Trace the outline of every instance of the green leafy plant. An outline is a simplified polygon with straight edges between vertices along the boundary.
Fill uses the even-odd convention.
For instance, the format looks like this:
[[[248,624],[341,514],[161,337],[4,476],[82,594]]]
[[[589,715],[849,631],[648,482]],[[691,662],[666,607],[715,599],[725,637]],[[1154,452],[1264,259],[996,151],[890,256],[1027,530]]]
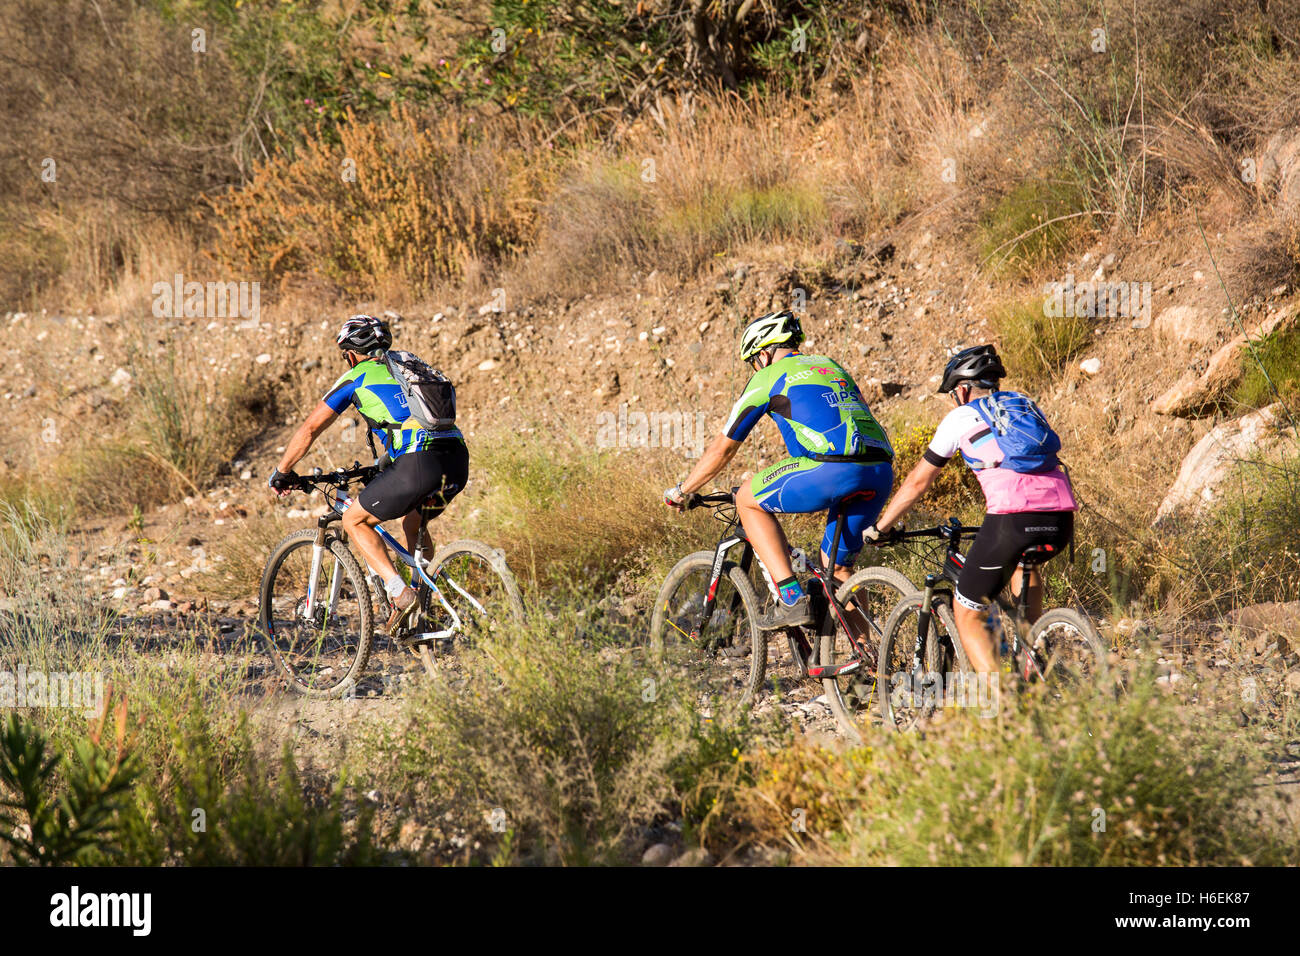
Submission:
[[[8,846],[14,861],[20,865],[58,865],[100,863],[118,854],[116,843],[121,831],[120,812],[127,803],[141,768],[132,751],[133,739],[126,738],[126,699],[121,700],[115,710],[115,734],[110,744],[103,735],[107,704],[92,727],[89,737],[74,744],[72,759],[50,751],[48,739],[35,725],[13,713],[7,719],[0,734],[0,840]]]

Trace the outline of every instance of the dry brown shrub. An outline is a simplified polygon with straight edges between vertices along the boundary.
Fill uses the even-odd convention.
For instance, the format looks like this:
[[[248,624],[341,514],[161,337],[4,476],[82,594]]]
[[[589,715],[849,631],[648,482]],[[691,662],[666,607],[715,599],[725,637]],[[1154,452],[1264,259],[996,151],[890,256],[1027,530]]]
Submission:
[[[266,280],[303,275],[324,277],[348,294],[411,295],[430,289],[439,279],[459,279],[479,260],[501,260],[528,244],[534,232],[534,205],[540,170],[528,161],[527,145],[510,139],[501,126],[484,124],[470,115],[453,113],[431,123],[400,105],[384,120],[363,120],[351,115],[337,128],[337,143],[318,130],[293,157],[281,156],[259,167],[247,186],[212,199],[212,219],[217,235],[212,254],[230,266]]]

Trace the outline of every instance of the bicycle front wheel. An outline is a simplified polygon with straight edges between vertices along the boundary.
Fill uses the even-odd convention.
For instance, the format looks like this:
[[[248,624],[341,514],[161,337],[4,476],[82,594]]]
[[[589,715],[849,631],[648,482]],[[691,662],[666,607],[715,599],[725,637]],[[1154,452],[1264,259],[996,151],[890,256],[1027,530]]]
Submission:
[[[472,640],[488,636],[498,639],[505,638],[524,624],[525,616],[523,601],[515,577],[508,567],[502,552],[478,541],[461,540],[447,544],[435,553],[428,572],[446,601],[455,612],[454,620],[436,598],[428,598],[426,611],[430,627],[454,629],[453,637]],[[427,641],[417,645],[418,654],[425,669],[432,677],[436,672],[435,650]]]
[[[289,535],[274,548],[264,572],[259,594],[259,620],[261,635],[277,671],[294,691],[316,698],[342,698],[354,687],[368,660],[373,640],[372,610],[369,587],[357,561],[342,541],[330,536],[321,552],[314,582],[312,570],[316,559],[317,529],[306,528]]]
[[[876,653],[888,618],[898,600],[914,591],[916,587],[903,575],[895,569],[877,566],[860,569],[840,586],[836,594],[838,603],[845,609],[845,622],[854,629],[852,642],[832,611],[827,625],[819,639],[818,665],[825,667],[861,659],[856,670],[822,680],[825,697],[842,731],[855,742],[861,742],[860,722],[870,719],[871,706],[878,682]]]
[[[931,716],[944,697],[945,681],[953,679],[947,672],[953,657],[953,646],[958,640],[954,616],[944,598],[938,595],[932,596],[928,626],[923,630],[920,622],[925,593],[917,591],[900,600],[890,615],[880,646],[878,675],[880,710],[885,727],[894,730],[911,730],[920,719]]]
[[[750,702],[761,687],[766,667],[767,647],[765,635],[758,628],[758,599],[750,582],[738,566],[726,563],[718,580],[713,611],[707,623],[701,621],[710,589],[715,552],[702,550],[684,558],[670,571],[656,599],[651,621],[650,648],[659,664],[673,668],[698,688],[701,702],[711,714],[718,700],[729,700],[744,704]]]

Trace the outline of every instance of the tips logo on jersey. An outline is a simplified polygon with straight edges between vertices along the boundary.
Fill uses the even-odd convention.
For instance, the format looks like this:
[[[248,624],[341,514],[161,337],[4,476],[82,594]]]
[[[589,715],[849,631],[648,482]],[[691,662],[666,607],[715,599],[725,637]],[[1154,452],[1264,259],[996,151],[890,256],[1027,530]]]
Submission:
[[[855,386],[846,379],[836,378],[829,381],[834,390],[827,392],[824,396],[831,407],[838,407],[859,404],[861,399]]]

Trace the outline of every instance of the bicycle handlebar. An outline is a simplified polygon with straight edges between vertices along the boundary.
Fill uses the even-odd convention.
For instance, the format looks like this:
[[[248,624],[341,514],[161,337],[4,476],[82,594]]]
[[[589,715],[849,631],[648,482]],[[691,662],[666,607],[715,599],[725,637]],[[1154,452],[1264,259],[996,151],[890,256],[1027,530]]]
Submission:
[[[378,473],[377,466],[364,466],[358,462],[350,469],[344,469],[340,468],[330,472],[323,472],[318,468],[313,470],[311,474],[297,476],[296,489],[305,491],[311,490],[318,485],[326,485],[338,487],[342,487],[358,480],[368,480]]]
[[[965,526],[960,524],[956,518],[950,518],[948,522],[937,526],[908,531],[902,531],[897,534],[895,540],[900,540],[927,537],[939,538],[950,540],[955,536],[964,536],[976,533],[980,530],[980,526]]]
[[[722,492],[707,494],[697,494],[690,506],[691,508],[708,505],[722,505],[734,503],[734,490],[730,492]]]

